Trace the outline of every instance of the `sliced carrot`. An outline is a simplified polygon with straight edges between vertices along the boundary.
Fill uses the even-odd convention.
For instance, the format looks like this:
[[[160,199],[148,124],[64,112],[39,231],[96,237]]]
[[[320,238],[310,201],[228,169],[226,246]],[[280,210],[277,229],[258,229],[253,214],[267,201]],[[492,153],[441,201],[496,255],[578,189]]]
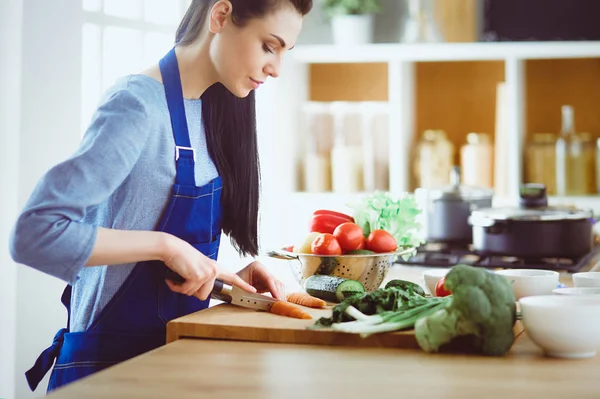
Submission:
[[[306,293],[298,292],[294,292],[296,293],[291,293],[287,295],[287,301],[293,303],[303,306],[314,308],[322,308],[326,306],[326,302],[323,300],[312,296]]]
[[[290,303],[283,301],[277,301],[271,305],[269,312],[274,314],[278,314],[278,315],[296,318],[303,319],[312,319],[312,316],[301,309],[297,307]]]

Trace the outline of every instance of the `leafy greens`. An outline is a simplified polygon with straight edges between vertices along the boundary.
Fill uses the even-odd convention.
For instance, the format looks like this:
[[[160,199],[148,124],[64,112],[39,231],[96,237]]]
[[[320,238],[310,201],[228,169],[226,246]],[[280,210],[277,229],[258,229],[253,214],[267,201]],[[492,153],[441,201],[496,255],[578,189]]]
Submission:
[[[357,224],[363,229],[365,236],[374,230],[381,229],[390,233],[395,239],[398,246],[405,247],[416,247],[422,244],[421,229],[421,224],[418,219],[421,211],[414,196],[408,193],[404,193],[398,197],[393,196],[390,192],[375,191],[374,193],[363,196],[357,203],[347,205],[353,210],[353,215]]]

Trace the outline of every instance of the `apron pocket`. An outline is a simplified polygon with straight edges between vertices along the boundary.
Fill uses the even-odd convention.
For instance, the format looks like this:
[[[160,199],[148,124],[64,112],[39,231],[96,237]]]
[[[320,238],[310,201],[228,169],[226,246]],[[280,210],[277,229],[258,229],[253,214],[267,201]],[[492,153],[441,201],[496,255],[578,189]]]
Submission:
[[[213,238],[213,241],[209,243],[205,243],[197,244],[192,243],[191,245],[206,256],[214,260],[218,259],[217,258],[218,252],[220,244],[220,235]]]
[[[210,242],[215,233],[220,233],[221,229],[220,197],[215,195],[212,189],[207,190],[208,186],[198,187],[192,187],[175,185],[173,194],[166,209],[165,213],[159,226],[159,230],[172,234],[190,243],[201,243]]]

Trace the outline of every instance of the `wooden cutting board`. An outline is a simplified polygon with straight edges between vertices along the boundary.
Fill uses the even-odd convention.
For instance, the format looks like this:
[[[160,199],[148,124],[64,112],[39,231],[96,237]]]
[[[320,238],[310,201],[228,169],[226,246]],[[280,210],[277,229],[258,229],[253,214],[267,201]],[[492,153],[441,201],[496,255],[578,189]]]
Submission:
[[[366,338],[362,338],[357,334],[344,333],[331,330],[310,330],[305,328],[312,325],[321,317],[329,317],[332,309],[319,309],[301,308],[313,316],[312,320],[303,320],[286,317],[239,307],[228,304],[220,304],[212,307],[172,321],[167,326],[167,343],[183,338],[194,338],[281,343],[335,345],[379,347],[419,348],[413,330],[381,334],[376,334]]]

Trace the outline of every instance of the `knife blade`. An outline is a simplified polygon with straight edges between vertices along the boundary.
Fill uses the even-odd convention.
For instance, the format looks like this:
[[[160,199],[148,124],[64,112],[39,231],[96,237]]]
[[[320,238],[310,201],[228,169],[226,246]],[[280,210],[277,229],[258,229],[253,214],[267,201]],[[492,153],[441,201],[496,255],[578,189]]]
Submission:
[[[224,301],[233,305],[244,307],[257,310],[269,311],[273,303],[277,302],[276,299],[260,294],[247,292],[236,286],[234,286],[217,279],[215,281],[213,289],[211,293],[211,298]]]
[[[274,298],[259,294],[247,292],[236,286],[233,286],[219,279],[216,279],[210,297],[234,305],[258,310],[269,311],[272,304],[278,301]],[[177,273],[170,269],[166,268],[164,276],[177,284],[181,284],[186,281]]]

